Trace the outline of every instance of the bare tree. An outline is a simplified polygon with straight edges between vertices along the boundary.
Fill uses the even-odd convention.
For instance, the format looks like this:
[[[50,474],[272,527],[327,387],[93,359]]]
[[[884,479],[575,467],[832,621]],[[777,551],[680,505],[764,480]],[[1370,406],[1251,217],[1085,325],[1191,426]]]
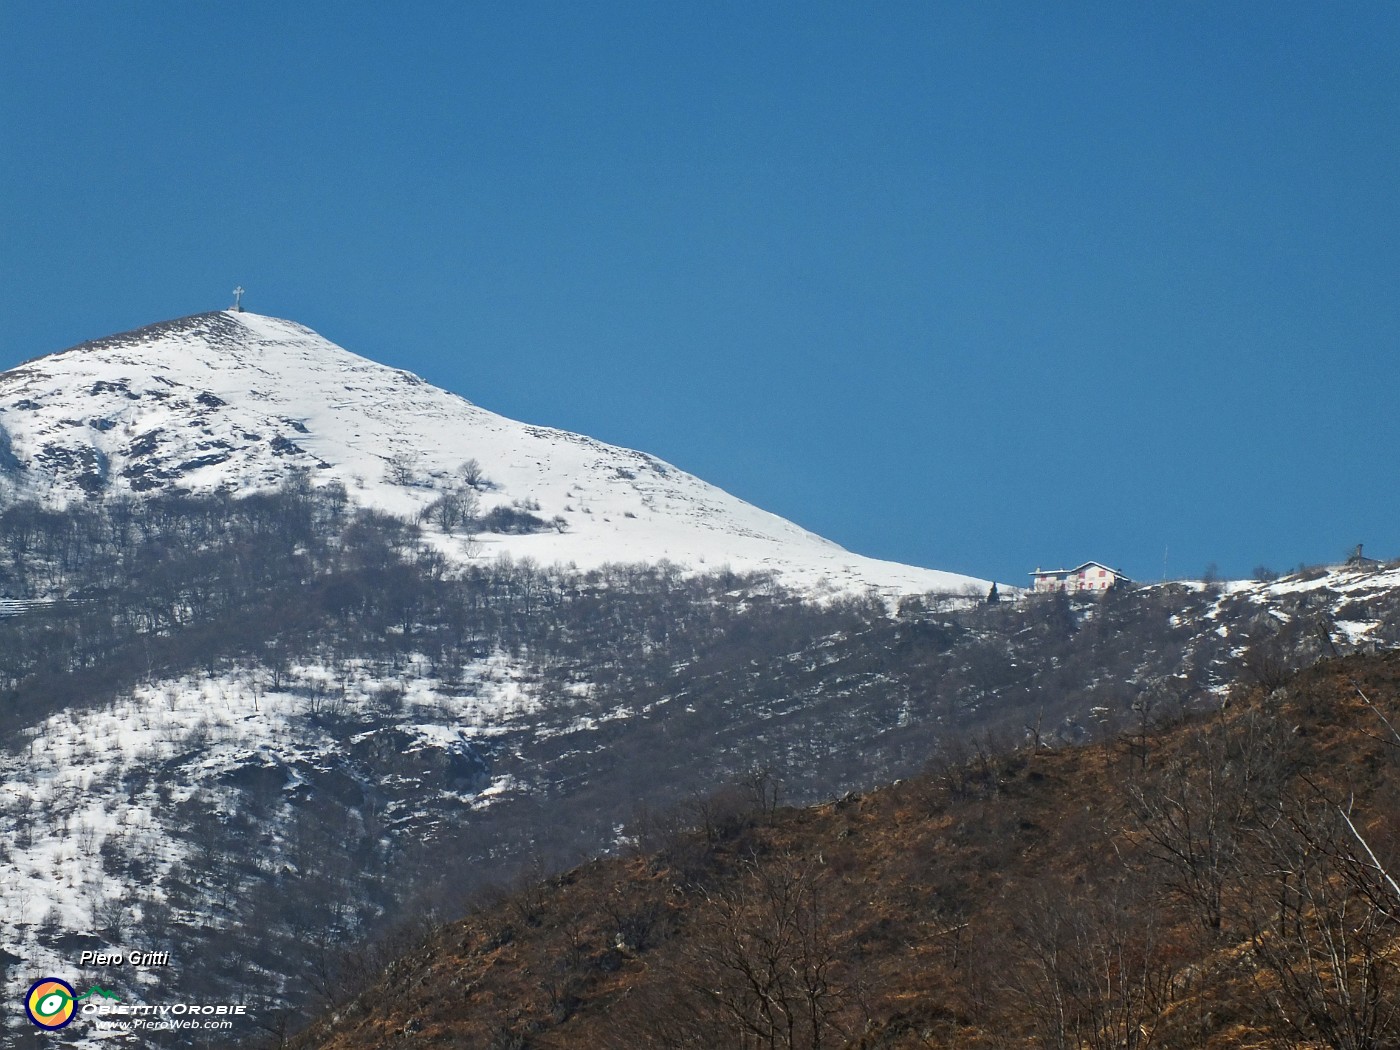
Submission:
[[[459,474],[463,483],[472,489],[479,490],[490,485],[478,460],[474,458],[470,458],[461,464],[459,468]]]
[[[416,482],[416,462],[415,457],[407,453],[399,452],[389,457],[387,461],[387,479],[393,484],[403,486],[413,486]]]
[[[783,792],[782,780],[771,766],[756,765],[739,781],[739,786],[753,812],[763,821],[771,821],[782,802]]]
[[[1394,882],[1356,829],[1350,806],[1337,805],[1317,794],[1312,800],[1287,802],[1270,825],[1260,828],[1257,837],[1260,892],[1248,914],[1251,949],[1269,979],[1256,982],[1270,1014],[1301,1040],[1318,1040],[1334,1050],[1376,1050],[1394,1045],[1395,1026],[1400,1020],[1400,968],[1393,951],[1397,928]]]
[[[451,532],[461,527],[472,525],[479,514],[480,500],[475,490],[465,487],[454,487],[445,492],[425,509],[425,516],[445,532]]]
[[[1043,892],[1028,899],[1026,913],[1014,933],[1017,961],[998,976],[1004,998],[1019,1007],[1018,1014],[1034,1018],[1039,1045],[1061,1050],[1138,1050],[1150,1045],[1167,1010],[1172,1004],[1179,964],[1147,899],[1120,885],[1104,888],[1080,901],[1069,894]]]
[[[1186,747],[1168,759],[1164,767],[1127,788],[1130,805],[1137,822],[1136,835],[1145,855],[1158,866],[1167,890],[1190,907],[1205,929],[1219,934],[1225,926],[1227,889],[1237,880],[1241,841],[1282,789],[1283,763],[1290,739],[1273,716],[1256,711],[1229,725],[1221,719],[1192,733]]]
[[[637,1004],[618,1030],[619,1046],[668,1048],[672,1050],[720,1046],[740,1050],[815,1050],[845,1043],[841,1015],[851,999],[843,981],[841,960],[821,898],[821,880],[817,870],[788,857],[749,861],[737,885],[705,895],[697,906],[692,934],[668,981],[653,991],[649,1001]]]

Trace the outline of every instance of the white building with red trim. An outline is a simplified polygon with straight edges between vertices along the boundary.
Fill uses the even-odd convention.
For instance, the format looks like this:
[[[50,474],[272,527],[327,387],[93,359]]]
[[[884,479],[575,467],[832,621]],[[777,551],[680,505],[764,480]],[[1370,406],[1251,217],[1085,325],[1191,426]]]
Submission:
[[[1132,582],[1125,574],[1100,563],[1090,561],[1071,569],[1037,570],[1030,574],[1033,578],[1033,591],[1039,593],[1060,591],[1073,593],[1105,591],[1115,586]]]

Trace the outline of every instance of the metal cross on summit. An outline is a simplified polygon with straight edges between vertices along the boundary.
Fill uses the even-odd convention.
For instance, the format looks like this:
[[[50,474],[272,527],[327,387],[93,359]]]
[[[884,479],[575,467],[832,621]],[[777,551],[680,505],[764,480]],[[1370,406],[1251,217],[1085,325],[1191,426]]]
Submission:
[[[244,293],[245,290],[240,285],[234,289],[233,293],[235,296],[234,310],[238,312],[242,312],[241,301],[241,297]]]

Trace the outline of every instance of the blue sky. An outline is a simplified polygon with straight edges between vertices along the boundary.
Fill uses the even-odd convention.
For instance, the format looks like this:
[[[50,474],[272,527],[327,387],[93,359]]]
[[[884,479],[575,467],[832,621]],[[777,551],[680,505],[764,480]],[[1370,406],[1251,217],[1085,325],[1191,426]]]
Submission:
[[[414,371],[495,411],[649,451],[861,553],[1018,582],[1035,566],[1098,559],[1145,579],[1199,572],[1213,562],[1226,576],[1339,558],[1359,540],[1376,556],[1400,557],[1400,354],[1400,7],[1392,3],[414,3],[76,3],[0,4],[0,367],[95,336],[226,305],[241,282],[249,309],[304,322],[347,348]]]

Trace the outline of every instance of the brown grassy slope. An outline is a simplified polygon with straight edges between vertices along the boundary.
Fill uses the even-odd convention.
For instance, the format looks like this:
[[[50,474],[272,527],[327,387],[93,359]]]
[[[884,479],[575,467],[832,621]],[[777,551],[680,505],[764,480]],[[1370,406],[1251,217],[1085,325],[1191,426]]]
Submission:
[[[1381,715],[1400,727],[1400,656],[1389,654],[1323,662],[1270,693],[1240,689],[1223,711],[1176,721],[1142,736],[1068,749],[972,754],[910,781],[808,810],[769,809],[754,795],[746,812],[721,800],[706,810],[708,830],[671,835],[654,852],[596,861],[507,898],[439,931],[388,969],[378,983],[295,1039],[294,1047],[339,1050],[399,1045],[484,1048],[805,1046],[878,1048],[1056,1046],[1111,1047],[1400,1046],[1392,1010],[1400,1000],[1387,893],[1338,815],[1344,810],[1387,868],[1400,875],[1400,752]],[[767,1005],[744,991],[767,981]],[[1364,975],[1366,994],[1345,1000]],[[1170,859],[1183,841],[1190,862]]]

